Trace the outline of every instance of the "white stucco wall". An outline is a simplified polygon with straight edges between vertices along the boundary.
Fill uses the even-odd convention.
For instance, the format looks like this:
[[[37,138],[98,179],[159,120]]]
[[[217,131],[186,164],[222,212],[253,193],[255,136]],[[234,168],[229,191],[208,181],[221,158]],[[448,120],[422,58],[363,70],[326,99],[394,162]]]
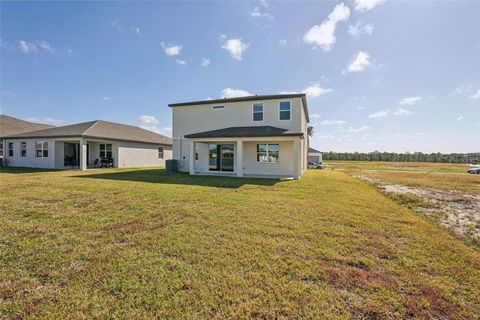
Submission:
[[[172,113],[173,131],[173,158],[179,161],[179,171],[189,172],[189,139],[185,139],[184,136],[189,134],[230,127],[243,126],[273,126],[287,129],[293,132],[303,132],[306,138],[308,125],[301,98],[292,98],[288,99],[279,99],[226,103],[185,106],[173,107]],[[281,101],[287,101],[291,101],[291,120],[279,120],[279,105]],[[253,103],[262,102],[264,112],[263,121],[253,121]],[[301,169],[305,170],[307,166],[307,143],[302,143],[302,151]],[[225,109],[211,109],[215,105],[224,105]]]
[[[293,141],[270,141],[257,142],[244,142],[244,157],[243,161],[244,165],[244,174],[267,175],[293,176]],[[262,143],[266,143],[279,144],[279,163],[258,163],[256,156],[257,145]]]
[[[4,151],[5,156],[8,160],[8,166],[29,167],[51,169],[55,169],[55,154],[56,150],[55,145],[55,139],[6,139],[6,143]],[[36,157],[35,145],[36,141],[44,141],[48,142],[48,157],[44,158]],[[27,143],[27,152],[26,157],[21,157],[20,146],[22,141]],[[8,154],[8,143],[13,141],[14,145],[14,153],[12,158]]]
[[[159,145],[131,142],[118,142],[118,167],[122,168],[129,167],[142,167],[165,166],[165,160],[172,158],[172,146],[164,146],[164,158],[159,160],[158,155],[158,149]]]

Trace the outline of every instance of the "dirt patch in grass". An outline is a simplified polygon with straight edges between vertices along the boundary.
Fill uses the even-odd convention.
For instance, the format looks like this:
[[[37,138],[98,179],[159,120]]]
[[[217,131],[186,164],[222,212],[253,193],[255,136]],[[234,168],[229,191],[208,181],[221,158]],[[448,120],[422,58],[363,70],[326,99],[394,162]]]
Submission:
[[[458,235],[465,237],[472,243],[476,245],[480,245],[480,195],[469,194],[458,190],[454,191],[415,187],[398,184],[390,184],[387,182],[364,175],[353,175],[363,181],[376,186],[384,193],[388,195],[399,203],[408,208],[421,213],[431,218],[448,229],[453,231]]]

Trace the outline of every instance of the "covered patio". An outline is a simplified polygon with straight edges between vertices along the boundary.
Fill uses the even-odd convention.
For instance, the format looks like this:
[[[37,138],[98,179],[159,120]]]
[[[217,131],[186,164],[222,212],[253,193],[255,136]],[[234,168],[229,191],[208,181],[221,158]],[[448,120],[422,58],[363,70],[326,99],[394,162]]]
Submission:
[[[112,141],[100,140],[95,140],[79,137],[57,140],[55,142],[55,166],[58,168],[75,168],[85,170],[88,168],[117,167],[118,149],[117,144]]]
[[[306,168],[306,154],[302,152],[305,141],[303,135],[285,133],[286,130],[279,131],[272,127],[259,127],[253,131],[251,127],[247,131],[236,128],[229,128],[185,136],[189,141],[189,154],[194,156],[189,157],[190,175],[214,175],[244,177],[290,178],[297,179]],[[239,135],[227,137],[235,134]]]

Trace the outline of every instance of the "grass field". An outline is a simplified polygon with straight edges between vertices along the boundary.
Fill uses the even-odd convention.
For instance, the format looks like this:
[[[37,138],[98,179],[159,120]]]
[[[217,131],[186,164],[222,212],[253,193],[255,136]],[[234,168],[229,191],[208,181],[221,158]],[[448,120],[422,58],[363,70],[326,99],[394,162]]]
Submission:
[[[183,318],[192,319],[215,318],[281,318],[298,319],[359,318],[477,319],[480,306],[480,254],[442,228],[394,202],[374,188],[341,171],[310,170],[298,181],[204,177],[193,177],[183,174],[167,174],[162,170],[151,169],[71,171],[39,171],[9,169],[0,172],[1,191],[0,202],[0,318]]]
[[[329,168],[346,170],[350,171],[359,170],[378,170],[401,171],[410,171],[433,172],[451,172],[464,173],[471,168],[463,164],[437,163],[415,162],[389,162],[367,161],[354,161],[333,160],[329,161],[325,161],[329,167]]]

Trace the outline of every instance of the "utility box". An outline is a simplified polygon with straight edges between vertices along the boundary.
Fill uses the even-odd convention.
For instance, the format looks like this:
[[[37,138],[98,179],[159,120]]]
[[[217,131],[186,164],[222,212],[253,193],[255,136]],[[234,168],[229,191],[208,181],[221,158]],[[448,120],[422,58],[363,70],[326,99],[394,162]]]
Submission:
[[[179,171],[178,170],[178,160],[174,159],[170,159],[166,160],[166,172],[170,172],[170,173]]]

